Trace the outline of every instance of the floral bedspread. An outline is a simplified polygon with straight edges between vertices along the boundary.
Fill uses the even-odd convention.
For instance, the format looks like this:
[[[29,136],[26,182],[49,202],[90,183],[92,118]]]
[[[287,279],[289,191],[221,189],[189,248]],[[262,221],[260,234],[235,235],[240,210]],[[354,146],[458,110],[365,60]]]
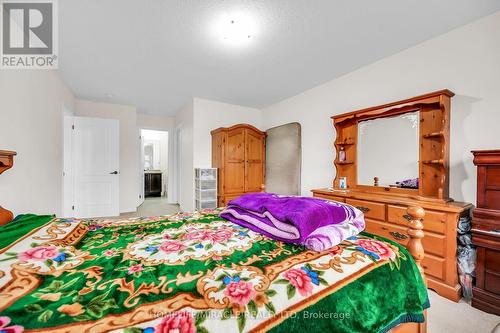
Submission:
[[[95,332],[122,331],[130,333],[149,332],[178,332],[183,333],[206,332],[294,332],[299,330],[341,332],[384,332],[402,322],[423,321],[422,311],[428,306],[427,294],[420,274],[406,250],[394,243],[365,234],[350,239],[329,251],[311,252],[302,247],[277,242],[218,217],[219,211],[205,211],[200,213],[120,220],[95,220],[55,219],[0,250],[0,332]]]

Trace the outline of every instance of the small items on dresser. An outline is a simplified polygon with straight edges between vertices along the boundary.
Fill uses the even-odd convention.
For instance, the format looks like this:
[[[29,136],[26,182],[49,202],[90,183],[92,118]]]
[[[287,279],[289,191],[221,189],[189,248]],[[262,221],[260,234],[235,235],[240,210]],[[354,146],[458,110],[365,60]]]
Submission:
[[[345,148],[342,146],[341,145],[339,152],[339,162],[345,162],[346,160],[346,155]]]
[[[17,153],[12,151],[8,151],[0,150],[0,174],[1,174],[5,171],[13,167],[14,161],[14,156],[18,154]],[[5,209],[0,206],[0,225],[3,225],[13,220],[14,217],[11,211]]]
[[[472,234],[472,240],[477,249],[476,279],[473,291],[472,306],[487,312],[500,315],[500,150],[490,150],[486,151],[473,151],[474,157],[474,163],[477,167],[477,208],[473,211]]]

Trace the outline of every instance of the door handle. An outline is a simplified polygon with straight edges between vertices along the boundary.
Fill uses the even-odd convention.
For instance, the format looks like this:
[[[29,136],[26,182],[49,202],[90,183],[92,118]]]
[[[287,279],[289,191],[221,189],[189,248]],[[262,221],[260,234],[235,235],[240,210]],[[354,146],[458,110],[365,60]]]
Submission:
[[[366,213],[370,211],[370,208],[361,206],[359,206],[355,207],[364,213]]]
[[[117,171],[114,171],[114,172],[109,173],[112,175],[116,175],[120,172]]]

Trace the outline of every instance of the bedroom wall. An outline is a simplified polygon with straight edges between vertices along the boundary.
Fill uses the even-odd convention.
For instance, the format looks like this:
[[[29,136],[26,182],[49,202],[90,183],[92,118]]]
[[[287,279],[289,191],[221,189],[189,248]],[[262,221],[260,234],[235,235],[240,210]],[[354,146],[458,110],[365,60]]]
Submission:
[[[258,109],[199,98],[194,98],[194,168],[207,168],[211,167],[212,156],[211,153],[211,131],[221,127],[227,127],[241,123],[246,123],[254,126],[262,130],[264,121],[262,111]]]
[[[89,117],[109,119],[116,119],[120,121],[120,187],[119,191],[120,195],[120,212],[135,212],[137,207],[140,185],[140,177],[138,171],[138,167],[140,162],[139,149],[139,131],[137,127],[137,115],[136,108],[132,106],[120,105],[116,104],[96,102],[84,100],[76,100],[75,105],[75,116]]]
[[[72,113],[74,108],[74,96],[56,71],[30,70],[0,70],[0,149],[15,150],[18,154],[15,159],[13,168],[0,175],[0,204],[16,214],[34,213],[39,214],[61,214],[62,209],[63,131],[63,116],[65,112]]]
[[[310,195],[310,189],[329,186],[334,177],[334,169],[332,162],[335,158],[332,144],[336,136],[329,116],[402,99],[445,88],[457,93],[452,102],[451,141],[451,196],[458,201],[476,202],[476,171],[472,161],[470,150],[500,148],[498,129],[500,122],[500,31],[500,11],[489,16],[430,40],[307,91],[264,109],[265,124],[266,128],[295,121],[302,123],[302,145],[303,149],[302,178],[302,195]]]
[[[180,183],[178,201],[183,211],[194,211],[194,168],[201,167],[211,167],[211,136],[210,132],[214,129],[221,127],[229,126],[240,123],[248,123],[260,129],[263,129],[263,118],[261,110],[199,98],[194,98],[189,103],[176,114],[175,121],[175,128],[181,130],[181,141],[179,144],[175,143],[175,147],[180,147],[181,153],[181,158]],[[177,140],[174,134],[173,142]],[[174,158],[176,154],[174,151]]]

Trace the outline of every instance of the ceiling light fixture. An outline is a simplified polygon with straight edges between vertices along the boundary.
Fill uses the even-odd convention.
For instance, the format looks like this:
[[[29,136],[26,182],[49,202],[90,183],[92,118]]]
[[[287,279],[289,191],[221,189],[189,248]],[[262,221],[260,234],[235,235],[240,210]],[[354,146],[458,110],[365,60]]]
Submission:
[[[216,26],[216,32],[219,37],[226,44],[234,46],[243,46],[250,43],[251,40],[255,37],[256,31],[256,26],[254,22],[248,15],[240,14],[231,14],[223,17],[218,20],[218,24]]]

